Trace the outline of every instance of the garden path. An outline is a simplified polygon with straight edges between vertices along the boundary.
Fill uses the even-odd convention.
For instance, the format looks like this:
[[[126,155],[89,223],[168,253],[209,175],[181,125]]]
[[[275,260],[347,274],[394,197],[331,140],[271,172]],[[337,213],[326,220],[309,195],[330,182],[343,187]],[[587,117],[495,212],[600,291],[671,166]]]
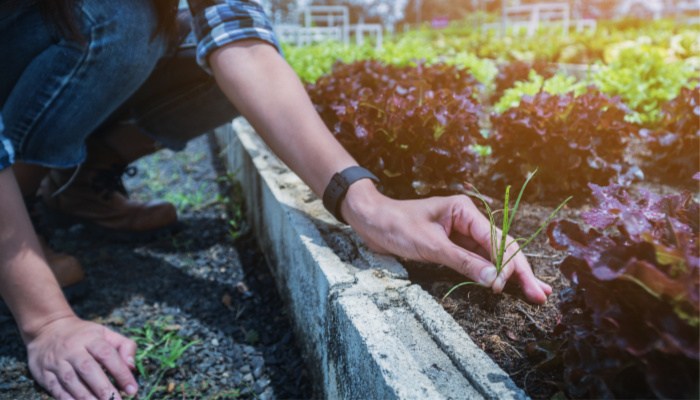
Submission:
[[[156,385],[157,376],[162,372],[152,358],[145,368],[151,377],[139,376],[140,398],[144,399],[151,389],[156,388],[152,399],[177,398],[198,399],[235,398],[238,391],[240,398],[311,398],[313,394],[309,378],[295,341],[285,308],[276,291],[272,277],[254,238],[246,233],[241,210],[230,181],[220,163],[213,140],[207,136],[191,142],[185,151],[177,153],[165,150],[136,163],[139,173],[124,180],[133,198],[161,198],[171,201],[178,207],[182,227],[179,232],[147,241],[128,240],[94,232],[81,225],[54,230],[50,242],[56,249],[76,256],[84,266],[86,277],[83,293],[72,293],[69,299],[78,316],[102,323],[128,336],[141,335],[147,330],[164,335],[170,331],[177,332],[186,342],[197,341],[177,362],[177,368],[167,370]],[[26,365],[26,352],[13,320],[4,304],[0,304],[0,399],[37,399],[50,398],[33,381]]]

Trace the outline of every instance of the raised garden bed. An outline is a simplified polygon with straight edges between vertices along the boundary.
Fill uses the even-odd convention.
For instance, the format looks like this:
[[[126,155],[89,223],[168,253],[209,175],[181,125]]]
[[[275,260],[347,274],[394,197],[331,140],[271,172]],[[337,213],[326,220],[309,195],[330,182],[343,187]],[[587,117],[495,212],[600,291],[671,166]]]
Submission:
[[[297,336],[302,340],[302,351],[315,380],[317,393],[326,398],[382,398],[421,399],[526,398],[524,392],[517,388],[504,372],[486,356],[432,298],[418,286],[410,284],[406,271],[394,258],[371,254],[351,230],[334,220],[306,185],[274,156],[245,120],[238,118],[233,125],[233,131],[220,130],[216,135],[226,152],[230,170],[235,171],[246,195],[251,225],[266,254],[279,290],[289,309]]]
[[[690,200],[697,187],[690,179],[698,167],[697,134],[699,89],[682,74],[670,74],[657,67],[643,79],[652,88],[665,81],[664,92],[640,93],[625,89],[620,76],[637,75],[640,68],[617,65],[597,74],[592,87],[561,74],[547,80],[529,71],[529,65],[517,65],[498,74],[504,97],[492,107],[482,84],[465,69],[441,63],[398,67],[375,61],[336,64],[332,72],[306,87],[321,117],[339,141],[364,166],[381,178],[386,195],[400,199],[469,192],[472,185],[496,199],[507,185],[518,185],[537,169],[539,173],[525,197],[532,202],[520,208],[523,226],[514,228],[514,237],[527,237],[546,221],[556,204],[568,196],[575,196],[562,218],[586,222],[600,230],[615,226],[619,232],[613,236],[595,231],[588,236],[567,223],[553,224],[548,234],[556,247],[568,253],[558,254],[541,238],[528,250],[536,270],[550,280],[561,303],[534,309],[517,298],[518,289],[500,297],[474,286],[461,290],[467,298],[444,300],[447,311],[465,316],[457,319],[532,397],[688,397],[698,379],[679,374],[671,378],[659,371],[677,369],[697,371],[698,349],[687,344],[697,340],[698,303],[692,287],[683,287],[678,280],[698,283],[698,245],[686,245],[684,240],[697,241],[697,203]],[[412,280],[421,282],[438,300],[464,279],[446,269],[436,282],[435,267],[406,262]],[[642,171],[668,171],[672,162],[676,176],[668,178],[681,186],[668,189],[647,179],[648,192],[639,192],[640,202],[631,201],[618,187],[601,188],[614,182],[625,186],[645,179]],[[649,303],[658,313],[648,315],[628,302],[626,295]],[[584,214],[591,203],[591,189],[600,208]],[[553,264],[565,258],[563,269],[566,281]],[[673,196],[661,199],[647,193],[669,192]],[[659,105],[658,98],[678,96],[667,104]],[[489,110],[490,124],[485,124],[483,110]],[[497,200],[491,203],[492,210],[503,207]],[[554,73],[540,67],[540,74]]]
[[[567,254],[549,247],[546,236],[538,237],[526,250],[536,275],[554,287],[554,293],[547,304],[540,306],[528,304],[515,284],[509,282],[503,295],[493,295],[489,290],[474,286],[463,287],[443,301],[442,297],[450,288],[465,279],[447,268],[400,260],[400,265],[390,258],[371,256],[350,230],[337,225],[307,188],[271,154],[243,120],[234,124],[239,136],[221,131],[218,138],[229,146],[229,161],[239,162],[229,167],[240,171],[245,190],[252,193],[248,204],[279,208],[275,218],[264,217],[265,211],[253,213],[251,217],[273,264],[279,265],[274,272],[280,290],[291,306],[298,335],[306,340],[304,351],[321,393],[327,396],[346,397],[358,390],[366,396],[409,398],[430,393],[437,397],[491,396],[488,392],[512,380],[523,392],[507,384],[507,391],[496,396],[500,398],[527,396],[534,398],[550,398],[564,395],[563,366],[553,360],[554,353],[548,345],[557,341],[554,329],[562,317],[557,301],[570,285],[556,266]],[[553,210],[553,206],[543,203],[523,203],[520,208],[518,221],[513,226],[515,236],[526,236],[538,227]],[[301,240],[296,246],[307,247],[322,264],[298,267],[291,263],[307,264],[298,248],[289,248],[289,223]],[[561,210],[558,219],[578,220],[581,213],[592,209],[590,204],[580,202]],[[486,355],[495,362],[510,378],[499,372],[483,373],[483,365],[474,362],[474,357],[482,359]],[[644,188],[661,194],[676,193],[678,189],[657,183],[643,183]],[[439,365],[441,375],[432,375],[427,365]],[[451,377],[452,386],[444,388],[445,374]],[[434,298],[426,294],[409,283],[417,283]],[[264,178],[249,179],[250,174],[261,174]],[[412,299],[421,299],[421,305],[413,306]],[[438,303],[451,317],[444,315]],[[398,375],[412,377],[398,380]],[[410,282],[405,280],[404,266]],[[497,373],[498,379],[487,378]],[[405,353],[400,358],[394,352]],[[277,258],[286,253],[285,260]]]

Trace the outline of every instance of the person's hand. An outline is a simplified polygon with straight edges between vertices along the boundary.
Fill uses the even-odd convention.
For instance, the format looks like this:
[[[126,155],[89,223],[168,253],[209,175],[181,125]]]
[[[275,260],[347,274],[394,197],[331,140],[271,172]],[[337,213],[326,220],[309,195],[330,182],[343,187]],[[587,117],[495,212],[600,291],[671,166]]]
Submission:
[[[362,180],[351,185],[341,206],[342,215],[373,251],[393,254],[415,260],[433,262],[445,265],[481,284],[492,288],[494,292],[501,292],[507,280],[512,276],[521,287],[529,301],[539,304],[544,303],[552,291],[551,287],[535,277],[525,256],[520,251],[497,275],[495,266],[490,262],[491,254],[490,222],[476,207],[467,196],[436,197],[419,200],[392,200],[378,193],[370,180]],[[508,247],[504,260],[508,259],[517,249],[515,245]],[[513,240],[509,236],[507,244]]]
[[[78,399],[121,400],[120,393],[109,380],[102,367],[113,377],[119,387],[129,395],[136,394],[138,386],[130,370],[134,368],[134,358],[137,346],[135,342],[98,324],[82,320],[74,316],[56,320],[42,327],[37,334],[27,340],[28,359],[30,371],[39,384],[49,391],[58,400]]]

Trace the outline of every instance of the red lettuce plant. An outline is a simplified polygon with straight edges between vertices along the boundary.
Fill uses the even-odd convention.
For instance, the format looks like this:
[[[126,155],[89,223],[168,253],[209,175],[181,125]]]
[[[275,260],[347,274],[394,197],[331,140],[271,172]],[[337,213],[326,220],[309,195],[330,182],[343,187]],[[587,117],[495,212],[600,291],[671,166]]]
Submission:
[[[397,67],[370,60],[345,65],[336,63],[331,74],[322,77],[313,85],[307,85],[307,90],[319,114],[338,140],[360,164],[380,178],[387,195],[398,198],[413,198],[439,193],[464,191],[463,184],[477,168],[477,155],[472,147],[480,138],[478,123],[481,107],[473,96],[473,89],[478,83],[466,70],[443,64]]]
[[[554,332],[565,342],[562,347],[566,381],[573,397],[610,398],[697,398],[700,356],[698,323],[700,318],[699,307],[700,274],[699,243],[700,208],[689,192],[661,197],[640,189],[641,199],[635,201],[617,185],[602,187],[590,184],[598,208],[583,213],[583,220],[593,227],[587,232],[571,221],[556,221],[549,225],[548,234],[552,246],[570,254],[560,265],[561,272],[575,285],[562,293],[560,306],[563,316]]]
[[[698,169],[700,162],[700,84],[693,89],[683,87],[680,94],[662,107],[662,118],[659,129],[652,131],[646,129],[640,130],[640,135],[647,140],[648,146],[651,153],[649,157],[650,165],[648,171],[658,177],[678,183],[688,183],[691,177]]]
[[[519,106],[511,108],[499,115],[492,114],[493,131],[487,140],[493,150],[492,157],[494,161],[492,178],[507,185],[522,179],[538,167],[541,174],[537,182],[535,197],[542,198],[553,195],[572,194],[586,189],[586,183],[608,184],[612,182],[627,183],[636,175],[641,175],[641,171],[627,162],[624,158],[629,140],[636,132],[635,126],[625,121],[624,117],[628,110],[617,98],[611,98],[590,87],[587,92],[577,97],[572,93],[557,96],[542,92],[534,96],[524,96]]]

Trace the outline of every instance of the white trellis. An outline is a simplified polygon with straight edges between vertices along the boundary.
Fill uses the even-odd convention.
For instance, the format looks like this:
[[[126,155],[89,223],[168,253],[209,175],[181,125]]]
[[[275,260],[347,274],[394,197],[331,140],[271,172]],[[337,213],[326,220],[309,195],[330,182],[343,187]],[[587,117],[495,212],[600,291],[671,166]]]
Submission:
[[[569,3],[561,2],[553,2],[530,4],[522,4],[517,0],[511,5],[504,0],[501,15],[501,21],[493,23],[480,22],[482,35],[486,35],[489,30],[496,30],[500,35],[505,36],[510,29],[516,35],[525,30],[528,37],[534,36],[540,26],[545,25],[561,24],[563,35],[567,35],[572,24],[570,7]],[[578,32],[586,28],[595,30],[597,26],[596,21],[592,19],[577,19],[572,22]],[[484,7],[484,3],[491,0],[477,0],[477,8],[481,11]]]
[[[316,24],[325,24],[327,28],[340,28],[342,35],[342,40],[345,44],[349,44],[349,34],[350,24],[348,7],[344,6],[308,6],[303,10],[304,14],[304,25],[305,29],[314,28]]]
[[[360,23],[362,24],[350,25],[350,32],[355,34],[356,43],[359,47],[364,44],[364,39],[365,35],[375,38],[375,44],[377,49],[381,49],[383,45],[383,26],[380,24],[368,24]]]
[[[351,35],[355,34],[356,44],[363,45],[366,36],[374,37],[377,49],[381,49],[383,42],[383,26],[379,24],[366,24],[362,23],[353,25],[349,24],[349,11],[347,6],[309,6],[302,9],[299,14],[303,16],[303,25],[293,24],[275,24],[274,28],[279,40],[302,46],[317,42],[333,40],[349,44]]]

